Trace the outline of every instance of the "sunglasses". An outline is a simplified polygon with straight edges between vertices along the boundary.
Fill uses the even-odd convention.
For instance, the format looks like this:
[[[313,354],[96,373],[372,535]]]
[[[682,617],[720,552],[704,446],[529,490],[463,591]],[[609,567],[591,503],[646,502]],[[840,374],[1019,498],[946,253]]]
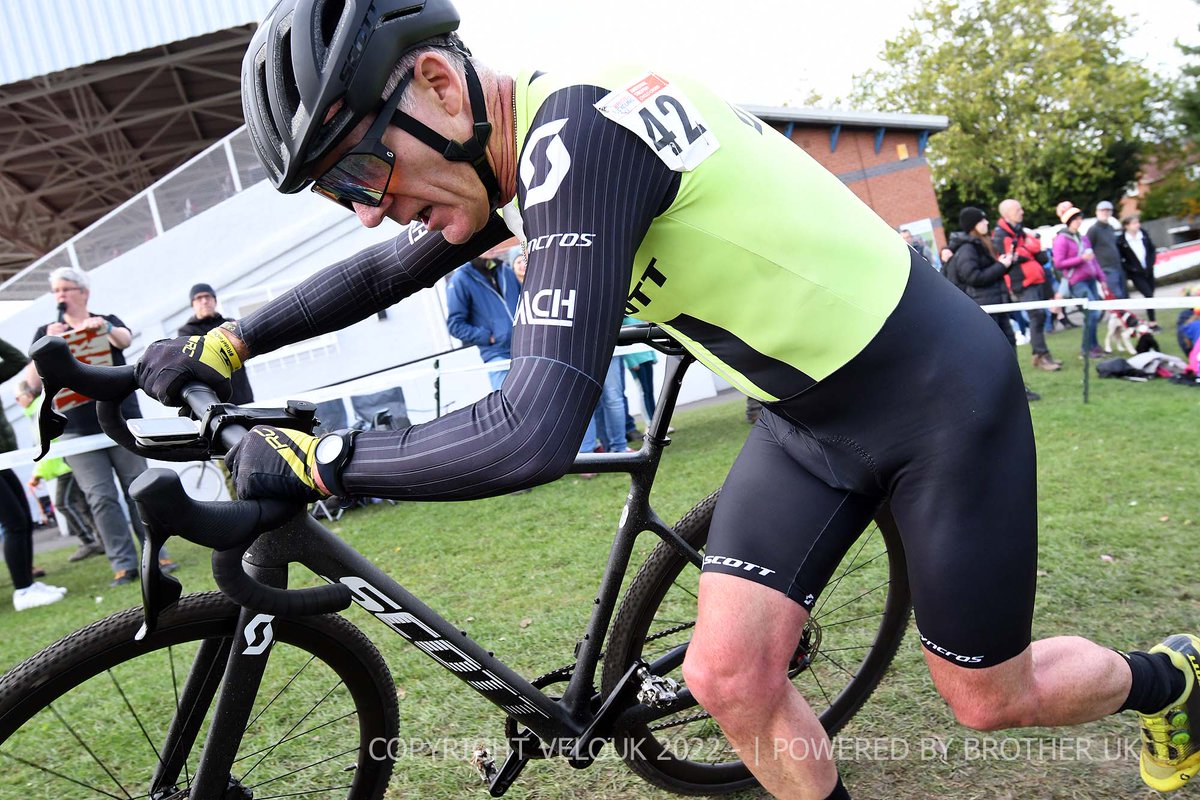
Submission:
[[[395,165],[395,154],[380,141],[392,122],[401,98],[412,77],[410,73],[396,88],[384,103],[371,127],[357,145],[345,154],[327,171],[315,179],[311,190],[353,212],[353,203],[378,208],[388,185]]]

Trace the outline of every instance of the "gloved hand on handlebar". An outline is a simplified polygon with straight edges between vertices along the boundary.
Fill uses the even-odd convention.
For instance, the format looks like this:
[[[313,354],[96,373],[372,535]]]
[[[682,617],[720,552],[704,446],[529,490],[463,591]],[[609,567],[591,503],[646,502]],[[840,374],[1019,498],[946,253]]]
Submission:
[[[228,400],[232,395],[231,374],[242,367],[242,361],[233,343],[220,328],[215,328],[202,336],[190,336],[156,341],[147,348],[135,368],[135,375],[139,386],[161,403],[171,406],[181,405],[180,391],[188,382],[200,382],[212,388],[222,400]]]
[[[296,430],[284,429],[266,425],[254,426],[226,455],[225,462],[233,477],[235,489],[240,499],[288,499],[309,502],[328,496],[328,492],[324,491],[316,474],[315,454],[318,438]]]

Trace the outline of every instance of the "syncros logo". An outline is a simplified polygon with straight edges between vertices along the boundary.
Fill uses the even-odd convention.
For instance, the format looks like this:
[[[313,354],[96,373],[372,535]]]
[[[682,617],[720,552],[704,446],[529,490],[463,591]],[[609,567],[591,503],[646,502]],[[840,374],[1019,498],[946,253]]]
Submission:
[[[627,298],[626,314],[636,316],[636,312],[642,310],[650,304],[652,299],[647,293],[650,287],[646,284],[651,284],[661,287],[665,286],[667,277],[656,268],[656,259],[652,257],[649,263]]]
[[[514,715],[538,715],[546,719],[547,715],[505,682],[454,645],[444,639],[392,599],[362,578],[347,575],[339,580],[353,592],[355,601],[387,626],[412,643],[444,667],[481,692],[486,697]]]
[[[544,289],[531,295],[528,291],[522,292],[513,324],[544,325],[549,326],[572,327],[575,313],[576,290]]]
[[[571,232],[544,235],[529,240],[527,244],[527,253],[547,249],[553,246],[564,247],[577,247],[586,248],[591,247],[595,233],[578,233]]]
[[[935,643],[923,635],[920,635],[921,642],[928,648],[950,660],[960,663],[970,663],[977,664],[982,662],[984,657],[981,655],[962,655],[954,652]]]

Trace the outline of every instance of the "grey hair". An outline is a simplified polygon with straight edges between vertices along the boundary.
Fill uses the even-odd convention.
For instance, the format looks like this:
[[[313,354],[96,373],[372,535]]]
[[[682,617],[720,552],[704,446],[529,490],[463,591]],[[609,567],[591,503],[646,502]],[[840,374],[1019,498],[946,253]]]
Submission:
[[[471,54],[456,33],[450,33],[445,35],[433,37],[405,52],[393,68],[384,86],[381,96],[382,101],[387,99],[405,76],[412,73],[419,57],[427,52],[438,51],[445,56],[458,75],[465,78],[465,61]],[[406,88],[398,106],[400,110],[411,112],[413,105],[412,99]],[[472,64],[481,73],[487,70],[476,59],[472,58]]]
[[[57,281],[69,281],[75,283],[78,287],[86,290],[90,290],[90,280],[86,273],[73,267],[68,267],[64,266],[56,269],[51,272],[48,279],[51,286]]]

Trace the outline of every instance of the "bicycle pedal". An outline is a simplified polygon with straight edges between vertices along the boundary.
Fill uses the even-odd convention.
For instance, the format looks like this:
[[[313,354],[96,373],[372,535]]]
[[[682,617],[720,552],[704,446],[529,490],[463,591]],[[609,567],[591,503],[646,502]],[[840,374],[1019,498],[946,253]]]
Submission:
[[[529,760],[529,756],[525,756],[516,750],[511,750],[499,770],[497,771],[492,763],[492,777],[487,779],[489,795],[493,797],[499,797],[505,794]]]
[[[497,774],[494,760],[486,747],[479,747],[473,752],[470,764],[480,773],[482,780],[490,784],[494,779]]]
[[[680,687],[678,682],[668,677],[653,675],[644,667],[637,673],[642,682],[637,694],[638,703],[654,708],[663,708],[676,701]]]

